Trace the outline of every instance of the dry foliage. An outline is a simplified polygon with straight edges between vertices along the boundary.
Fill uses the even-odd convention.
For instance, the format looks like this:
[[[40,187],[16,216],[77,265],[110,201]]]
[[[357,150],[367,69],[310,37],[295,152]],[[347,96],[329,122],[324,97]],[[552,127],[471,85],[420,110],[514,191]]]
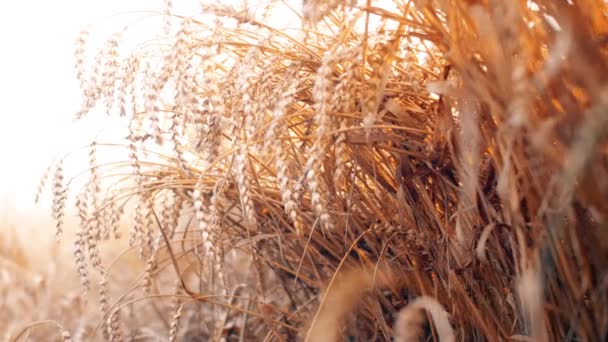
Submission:
[[[83,189],[71,189],[59,162],[52,171],[53,206],[59,234],[69,193],[74,194],[81,227],[76,236],[76,263],[83,285],[100,284],[102,318],[93,334],[114,341],[133,336],[138,329],[123,308],[133,301],[146,301],[141,310],[154,310],[155,302],[173,301],[171,308],[159,313],[170,340],[334,340],[338,335],[364,341],[446,336],[444,340],[603,340],[608,334],[608,205],[608,147],[605,135],[608,109],[607,66],[608,8],[604,1],[401,0],[352,2],[307,0],[293,13],[282,3],[272,3],[258,11],[209,4],[190,18],[174,15],[168,0],[165,13],[168,36],[158,44],[141,46],[126,53],[119,51],[121,33],[112,36],[89,63],[86,32],[78,39],[77,68],[85,100],[78,119],[97,109],[129,118],[129,135],[122,144],[92,143],[88,179]],[[109,296],[107,275],[121,262],[100,258],[99,245],[115,236],[124,211],[131,249],[138,252],[145,265],[137,285]],[[283,31],[272,27],[275,13],[304,14],[299,30]],[[97,149],[127,148],[129,159],[101,165],[96,162]]]

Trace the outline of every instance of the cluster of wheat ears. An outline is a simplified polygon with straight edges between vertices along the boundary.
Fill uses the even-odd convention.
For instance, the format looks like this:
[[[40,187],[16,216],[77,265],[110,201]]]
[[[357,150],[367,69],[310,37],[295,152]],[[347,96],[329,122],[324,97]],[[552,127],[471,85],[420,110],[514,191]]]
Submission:
[[[170,342],[183,339],[292,341],[380,340],[413,341],[423,337],[442,340],[603,340],[608,334],[608,148],[605,130],[608,119],[608,8],[603,0],[466,0],[326,1],[306,0],[302,3],[270,2],[260,11],[208,3],[191,16],[174,15],[171,2],[165,0],[166,38],[123,52],[120,32],[110,37],[89,62],[88,31],[77,38],[76,67],[84,98],[79,120],[96,111],[129,118],[128,136],[122,142],[93,141],[89,147],[90,168],[80,177],[88,177],[82,188],[74,188],[72,179],[65,179],[60,158],[48,170],[57,235],[61,235],[66,208],[73,202],[81,224],[75,236],[74,261],[84,289],[98,288],[101,317],[88,339],[133,340],[137,313],[154,310],[154,302],[172,301],[156,318],[164,320]],[[134,287],[109,292],[120,256],[113,261],[100,257],[100,245],[120,236],[120,226],[128,226],[128,242],[145,264]],[[274,28],[272,16],[278,10],[301,19],[297,30],[287,31]],[[128,150],[128,160],[102,164],[95,158],[100,148]],[[133,302],[149,303],[134,309]],[[66,327],[63,338],[72,339]]]

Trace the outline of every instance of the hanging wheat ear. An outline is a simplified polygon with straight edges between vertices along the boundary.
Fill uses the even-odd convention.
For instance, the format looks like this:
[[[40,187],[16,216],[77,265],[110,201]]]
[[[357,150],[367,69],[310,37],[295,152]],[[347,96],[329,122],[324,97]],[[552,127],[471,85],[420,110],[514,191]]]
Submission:
[[[59,238],[63,231],[64,223],[65,209],[68,192],[67,185],[64,184],[63,159],[61,159],[56,165],[54,174],[52,188],[53,186],[52,193],[53,197],[52,208],[53,215],[55,219],[56,225],[56,237]]]
[[[183,308],[184,304],[179,304],[172,317],[171,320],[168,340],[171,342],[175,342],[177,339],[180,320],[183,313]]]

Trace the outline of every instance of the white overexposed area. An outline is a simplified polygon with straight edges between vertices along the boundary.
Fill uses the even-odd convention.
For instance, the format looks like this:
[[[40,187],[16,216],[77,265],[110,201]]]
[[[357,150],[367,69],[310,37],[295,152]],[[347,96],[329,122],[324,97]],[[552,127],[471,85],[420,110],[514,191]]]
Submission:
[[[101,126],[109,121],[101,116],[78,123],[71,122],[82,101],[74,69],[74,58],[75,40],[81,30],[93,23],[93,45],[99,44],[102,39],[136,18],[154,15],[150,11],[161,11],[163,1],[137,0],[121,1],[75,0],[40,1],[1,1],[0,6],[0,39],[2,46],[0,57],[0,211],[13,213],[35,209],[33,200],[38,180],[46,167],[59,152],[64,152],[85,144]],[[67,163],[72,168],[84,168],[87,164],[77,155]],[[41,203],[41,207],[48,207],[48,203]]]

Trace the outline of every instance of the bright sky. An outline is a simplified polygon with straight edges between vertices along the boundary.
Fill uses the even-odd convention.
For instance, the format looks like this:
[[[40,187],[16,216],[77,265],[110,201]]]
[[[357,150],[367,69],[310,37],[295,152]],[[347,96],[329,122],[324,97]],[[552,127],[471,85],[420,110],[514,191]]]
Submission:
[[[33,198],[38,181],[45,168],[58,152],[64,152],[87,143],[99,126],[100,120],[76,124],[72,123],[72,117],[79,107],[81,99],[77,82],[75,78],[73,53],[77,34],[91,23],[99,39],[107,38],[112,32],[141,17],[150,17],[150,13],[140,11],[161,11],[163,0],[31,0],[15,1],[1,1],[0,6],[0,40],[2,47],[0,60],[0,213],[9,210],[28,210],[34,208]],[[80,170],[87,165],[76,157],[71,166]],[[140,25],[150,25],[150,20],[144,21]],[[154,20],[162,20],[157,15]],[[93,43],[99,46],[99,40]]]

